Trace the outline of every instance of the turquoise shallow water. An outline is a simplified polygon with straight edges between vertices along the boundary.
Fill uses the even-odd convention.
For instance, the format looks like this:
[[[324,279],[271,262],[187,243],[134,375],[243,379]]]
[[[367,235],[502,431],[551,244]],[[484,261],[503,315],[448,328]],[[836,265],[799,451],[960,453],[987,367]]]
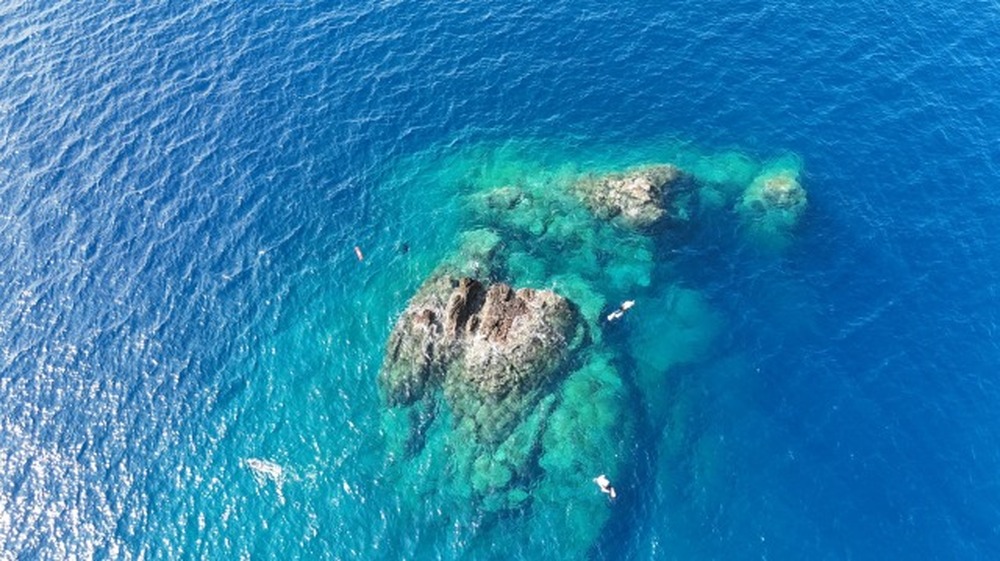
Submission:
[[[0,342],[0,557],[19,559],[285,558],[914,559],[994,559],[1000,551],[1000,419],[996,414],[997,171],[997,9],[990,3],[778,6],[764,3],[479,5],[426,2],[314,3],[260,7],[199,2],[132,4],[16,2],[0,7]],[[511,277],[527,285],[578,288],[566,274],[582,275],[606,300],[577,296],[597,308],[634,296],[638,304],[622,322],[603,328],[599,349],[608,354],[603,400],[588,412],[607,421],[607,440],[595,449],[568,447],[552,458],[606,459],[621,497],[611,505],[588,480],[590,466],[532,481],[538,504],[525,511],[490,514],[436,453],[424,465],[392,462],[393,429],[375,382],[389,330],[421,282],[477,220],[468,201],[484,189],[514,183],[548,194],[577,174],[672,161],[700,179],[690,220],[646,238],[595,226],[565,202],[552,203],[572,225],[558,241],[588,231],[572,244],[537,244],[538,233],[511,235],[524,257]],[[738,203],[743,190],[767,164],[799,169],[809,206],[786,237],[748,228]]]

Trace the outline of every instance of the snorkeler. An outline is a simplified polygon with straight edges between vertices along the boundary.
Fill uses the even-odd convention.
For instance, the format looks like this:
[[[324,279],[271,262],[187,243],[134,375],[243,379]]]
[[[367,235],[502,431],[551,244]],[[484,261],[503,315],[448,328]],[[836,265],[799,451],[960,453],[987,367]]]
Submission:
[[[619,319],[623,316],[625,312],[634,306],[635,302],[634,300],[625,300],[618,309],[608,315],[606,319],[610,322]]]
[[[609,495],[609,498],[613,500],[616,498],[616,492],[614,488],[609,480],[604,473],[600,475],[593,479],[593,480],[599,487],[602,492]]]

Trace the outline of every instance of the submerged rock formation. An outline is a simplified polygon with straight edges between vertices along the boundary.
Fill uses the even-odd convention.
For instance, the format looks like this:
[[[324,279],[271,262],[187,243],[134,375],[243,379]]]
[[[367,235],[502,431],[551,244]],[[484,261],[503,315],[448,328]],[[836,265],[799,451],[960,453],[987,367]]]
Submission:
[[[759,204],[764,210],[771,209],[783,209],[797,211],[806,205],[806,194],[798,180],[797,174],[791,171],[786,171],[758,177],[744,195],[744,204],[754,205]]]
[[[438,274],[425,283],[396,324],[390,336],[379,380],[386,401],[391,405],[410,405],[436,387],[443,387],[446,399],[457,417],[474,419],[477,436],[488,442],[498,441],[518,418],[524,409],[535,403],[538,391],[559,368],[582,339],[583,330],[577,310],[568,300],[549,290],[515,289],[503,283],[488,284],[472,278]]]
[[[627,172],[585,177],[576,184],[576,190],[583,201],[596,215],[604,219],[617,219],[630,227],[640,229],[650,227],[667,215],[666,199],[672,190],[685,176],[680,169],[672,165],[656,165],[635,169]]]
[[[746,190],[740,203],[741,210],[758,218],[765,218],[770,214],[779,214],[787,218],[784,222],[794,222],[804,210],[807,202],[806,193],[799,181],[797,172],[793,170],[782,170],[775,172],[766,173],[757,177]]]

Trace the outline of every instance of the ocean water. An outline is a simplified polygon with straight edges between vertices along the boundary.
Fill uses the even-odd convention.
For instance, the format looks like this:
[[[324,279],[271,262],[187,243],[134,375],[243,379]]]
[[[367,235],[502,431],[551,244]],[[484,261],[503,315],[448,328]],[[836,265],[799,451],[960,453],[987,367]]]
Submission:
[[[995,559],[1000,557],[1000,409],[998,322],[1000,127],[1000,7],[994,2],[911,3],[601,2],[508,3],[402,2],[224,3],[193,1],[132,3],[8,1],[0,13],[0,559]],[[557,199],[552,227],[584,241],[544,246],[507,223],[500,232],[523,256],[508,280],[565,291],[604,312],[631,295],[638,302],[621,323],[601,327],[591,419],[601,419],[601,447],[565,446],[571,437],[545,440],[572,469],[528,480],[530,506],[497,511],[471,492],[449,453],[447,413],[440,415],[424,456],[401,462],[393,450],[395,412],[382,403],[376,381],[391,326],[424,279],[478,220],[469,200],[510,183],[545,198],[579,175],[673,162],[698,178],[695,209],[685,222],[644,238],[586,221]],[[807,211],[792,224],[762,231],[739,210],[743,190],[768,167],[795,170],[808,195]],[[620,498],[609,503],[588,477],[610,471]]]

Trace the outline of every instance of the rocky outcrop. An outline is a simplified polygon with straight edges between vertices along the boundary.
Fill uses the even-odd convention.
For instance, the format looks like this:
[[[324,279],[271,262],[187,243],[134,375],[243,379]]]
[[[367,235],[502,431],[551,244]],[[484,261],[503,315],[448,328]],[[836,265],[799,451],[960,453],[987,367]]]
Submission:
[[[658,222],[668,214],[666,200],[674,186],[683,180],[686,176],[674,165],[656,165],[635,169],[627,172],[585,177],[576,184],[575,190],[586,205],[598,216],[605,219],[616,219],[631,227],[640,229],[650,227]]]
[[[566,299],[549,290],[515,289],[503,283],[488,284],[469,277],[459,277],[444,273],[432,277],[414,297],[392,331],[379,379],[385,400],[391,405],[410,405],[437,387],[443,387],[446,399],[457,418],[471,418],[476,426],[477,435],[487,440],[497,440],[518,420],[520,411],[536,403],[539,392],[551,379],[582,339],[583,326],[576,307]]]
[[[750,206],[757,206],[759,210],[781,209],[799,211],[806,205],[806,193],[799,182],[797,175],[790,170],[778,173],[761,176],[756,179],[744,195],[743,204]]]
[[[796,226],[807,206],[807,195],[799,180],[798,173],[796,169],[777,169],[768,171],[756,177],[744,193],[737,207],[752,230],[756,234],[779,241],[784,240],[787,234]]]

